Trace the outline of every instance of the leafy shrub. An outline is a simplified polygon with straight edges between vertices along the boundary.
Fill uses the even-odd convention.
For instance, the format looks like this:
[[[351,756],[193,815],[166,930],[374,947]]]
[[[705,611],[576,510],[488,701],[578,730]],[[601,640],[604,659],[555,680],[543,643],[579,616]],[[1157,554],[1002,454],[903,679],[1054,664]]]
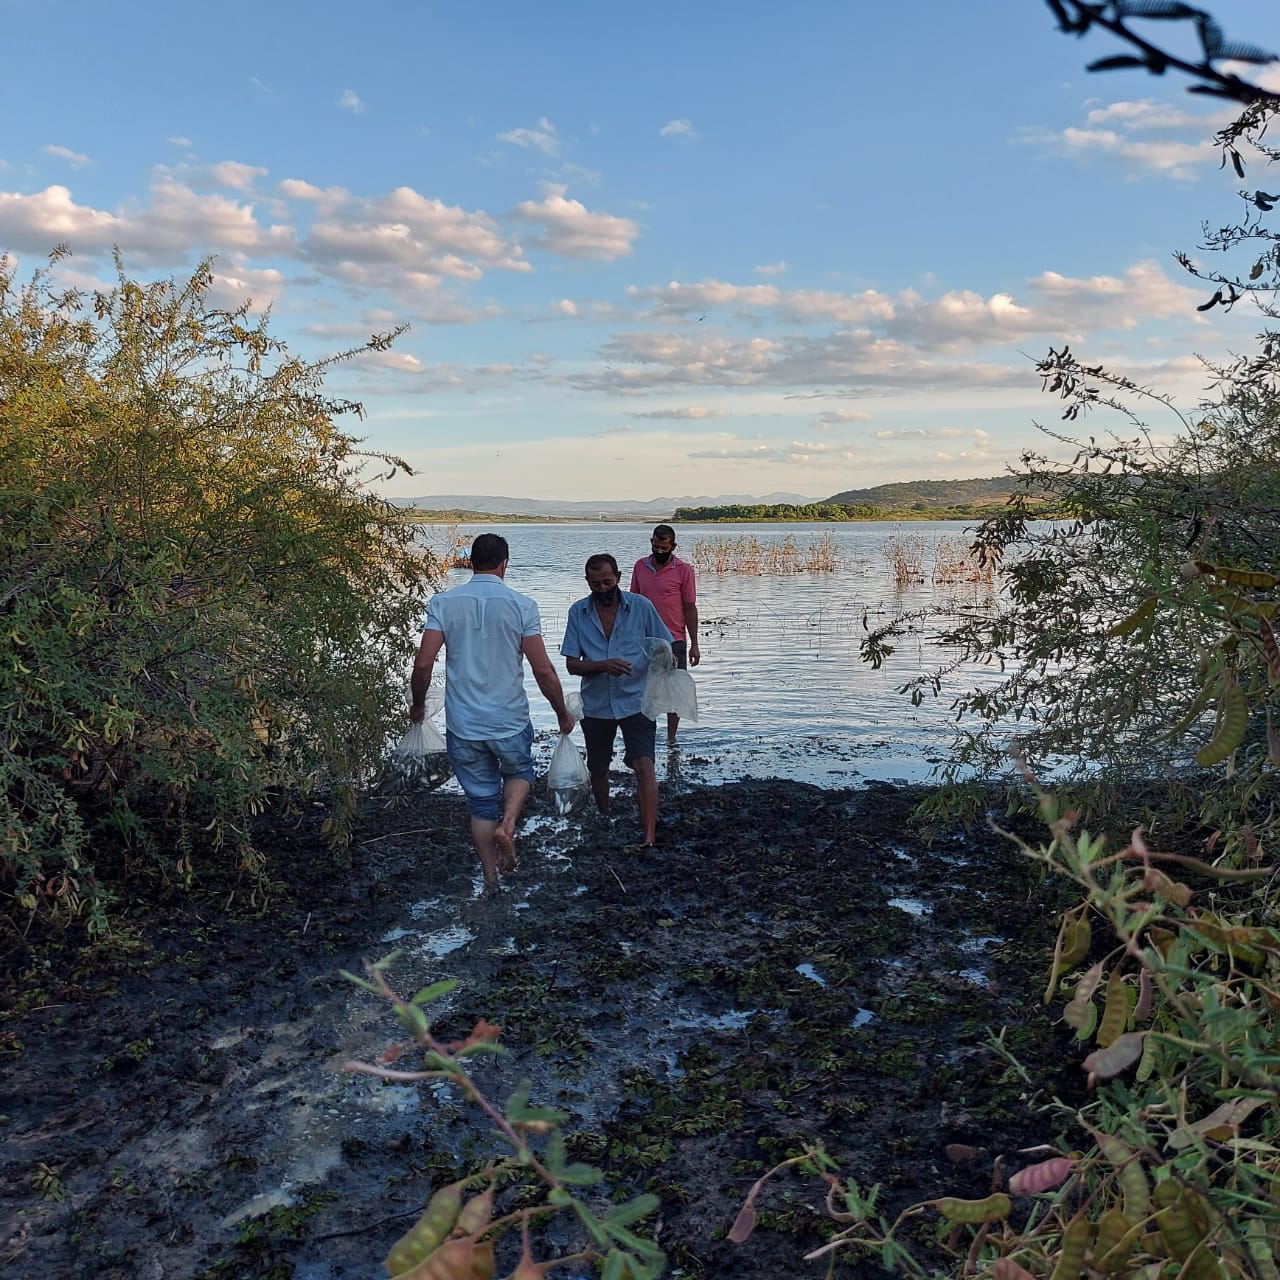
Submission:
[[[835,1162],[818,1147],[773,1168],[754,1185],[730,1235],[739,1242],[749,1237],[769,1179],[792,1165],[824,1179],[835,1235],[809,1258],[859,1253],[913,1278],[990,1274],[1000,1280],[1081,1275],[1274,1278],[1280,1214],[1273,1188],[1280,1173],[1280,1093],[1274,1072],[1280,1056],[1280,933],[1271,926],[1273,865],[1230,870],[1195,857],[1151,849],[1139,828],[1126,848],[1109,854],[1103,842],[1074,829],[1074,813],[1056,818],[1052,799],[1040,797],[1053,832],[1050,843],[1023,851],[1082,891],[1081,902],[1063,914],[1045,996],[1077,1032],[1081,1065],[1095,1094],[1079,1112],[1053,1099],[1041,1107],[1046,1134],[1058,1143],[998,1156],[989,1195],[976,1200],[947,1195],[906,1207],[891,1223],[879,1213],[879,1187],[865,1189],[841,1175]],[[1036,1085],[998,1037],[994,1045],[1033,1093]],[[907,1227],[919,1218],[937,1224],[933,1248]]]
[[[57,291],[47,270],[19,287],[10,261],[0,258],[0,831],[0,883],[16,913],[86,914],[92,930],[104,927],[108,906],[142,870],[182,883],[214,859],[264,879],[269,869],[250,841],[248,820],[277,794],[327,791],[334,839],[344,836],[359,778],[384,748],[390,719],[403,702],[404,674],[433,561],[414,552],[411,527],[366,488],[361,474],[371,459],[334,420],[360,406],[325,396],[322,377],[337,358],[310,365],[293,357],[245,312],[211,307],[207,263],[187,282],[134,283],[119,268],[116,288],[91,297]],[[380,470],[403,464],[376,456]]]

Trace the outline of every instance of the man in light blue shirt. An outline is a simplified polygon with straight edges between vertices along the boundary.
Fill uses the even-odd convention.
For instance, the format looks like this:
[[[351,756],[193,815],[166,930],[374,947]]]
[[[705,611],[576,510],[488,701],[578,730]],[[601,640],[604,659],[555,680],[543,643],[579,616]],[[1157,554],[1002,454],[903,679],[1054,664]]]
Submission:
[[[473,842],[481,864],[486,892],[497,890],[499,873],[508,874],[516,868],[515,827],[534,780],[531,750],[533,731],[523,679],[523,661],[527,658],[538,686],[556,714],[562,734],[571,732],[575,722],[566,709],[562,687],[544,644],[536,602],[504,585],[509,558],[508,543],[500,535],[480,534],[471,545],[471,581],[433,596],[411,679],[411,722],[421,723],[436,659],[442,647],[447,650],[445,705],[447,750],[454,773],[467,798]]]
[[[623,730],[624,762],[635,773],[638,806],[645,848],[655,846],[658,805],[658,791],[655,766],[655,721],[642,714],[643,691],[648,668],[648,641],[670,642],[671,634],[651,602],[644,597],[620,590],[620,572],[614,556],[599,553],[586,561],[586,579],[591,593],[570,607],[561,653],[566,657],[568,673],[582,676],[583,732],[587,748],[587,765],[597,809],[607,815],[609,808],[609,766],[618,729]]]

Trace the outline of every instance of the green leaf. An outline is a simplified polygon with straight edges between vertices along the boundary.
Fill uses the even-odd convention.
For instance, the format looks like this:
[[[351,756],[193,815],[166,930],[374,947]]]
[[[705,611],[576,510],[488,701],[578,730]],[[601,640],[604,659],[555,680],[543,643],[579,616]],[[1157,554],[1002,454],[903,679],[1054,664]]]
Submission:
[[[381,995],[379,988],[374,984],[345,970],[339,970],[340,976],[357,986],[375,995]]]
[[[644,1193],[625,1203],[613,1206],[605,1215],[603,1221],[608,1224],[628,1225],[652,1214],[660,1207],[661,1202],[658,1196],[651,1193]]]
[[[603,1172],[594,1166],[579,1162],[563,1167],[559,1175],[563,1182],[570,1185],[595,1185],[603,1181]]]
[[[423,1005],[436,1000],[454,990],[459,984],[459,979],[446,979],[437,982],[418,991],[412,998],[411,1004]]]

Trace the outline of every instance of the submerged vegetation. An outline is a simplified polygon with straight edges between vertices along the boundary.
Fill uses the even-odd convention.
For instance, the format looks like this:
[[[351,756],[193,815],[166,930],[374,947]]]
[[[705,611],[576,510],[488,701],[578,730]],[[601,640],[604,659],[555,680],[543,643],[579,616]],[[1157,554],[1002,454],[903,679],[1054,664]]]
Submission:
[[[820,534],[801,544],[792,536],[776,539],[761,539],[752,534],[728,538],[700,539],[694,542],[690,560],[696,569],[709,572],[751,575],[772,575],[835,571],[839,566],[839,555],[835,541],[830,535]]]

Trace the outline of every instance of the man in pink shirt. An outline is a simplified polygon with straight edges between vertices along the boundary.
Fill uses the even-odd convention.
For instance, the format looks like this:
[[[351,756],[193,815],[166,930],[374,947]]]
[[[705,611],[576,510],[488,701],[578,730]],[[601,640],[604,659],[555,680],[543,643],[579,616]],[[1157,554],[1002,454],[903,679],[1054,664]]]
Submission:
[[[650,600],[671,634],[673,653],[678,669],[699,665],[698,620],[694,569],[675,555],[676,540],[673,527],[660,523],[653,531],[651,539],[652,554],[635,561],[629,590]],[[667,717],[667,745],[676,744],[679,716],[670,712]]]

